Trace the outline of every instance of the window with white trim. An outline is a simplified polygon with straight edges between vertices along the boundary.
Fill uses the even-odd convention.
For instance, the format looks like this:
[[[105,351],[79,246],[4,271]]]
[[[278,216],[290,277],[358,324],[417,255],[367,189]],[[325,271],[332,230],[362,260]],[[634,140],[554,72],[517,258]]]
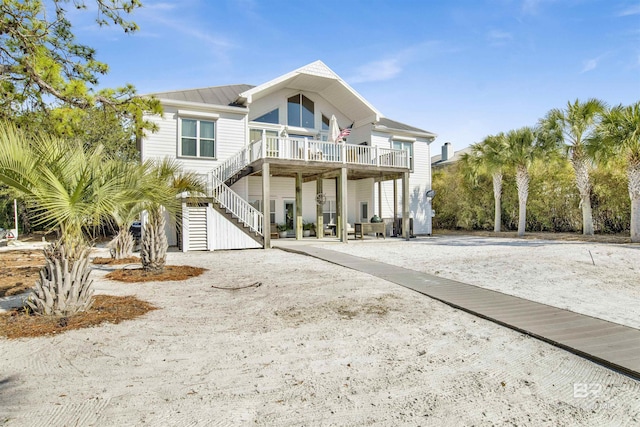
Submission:
[[[270,223],[275,225],[276,221],[276,200],[271,198],[270,203]],[[262,208],[262,199],[258,198],[256,197],[258,196],[253,196],[254,201],[250,203],[254,208],[261,212],[264,212]]]
[[[315,128],[314,115],[314,102],[301,93],[288,98],[287,107],[287,123],[289,126],[302,127],[313,129]]]
[[[325,204],[323,206],[323,224],[327,225],[328,224],[337,224],[336,207],[336,199],[327,199]]]
[[[408,150],[409,154],[409,166],[411,171],[413,171],[414,167],[413,143],[414,142],[393,140],[392,143],[392,147],[393,149],[402,150]]]
[[[180,118],[181,132],[180,147],[180,156],[187,157],[215,158],[215,121],[186,118]]]

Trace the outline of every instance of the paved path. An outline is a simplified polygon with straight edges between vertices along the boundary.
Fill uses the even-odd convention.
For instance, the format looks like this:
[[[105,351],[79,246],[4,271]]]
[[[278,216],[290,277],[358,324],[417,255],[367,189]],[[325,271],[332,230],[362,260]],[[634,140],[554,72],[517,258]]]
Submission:
[[[277,248],[296,253],[312,256],[332,263],[369,274],[416,291],[454,307],[542,340],[640,380],[640,330],[599,319],[456,281],[326,249],[307,245],[292,246],[275,244]]]

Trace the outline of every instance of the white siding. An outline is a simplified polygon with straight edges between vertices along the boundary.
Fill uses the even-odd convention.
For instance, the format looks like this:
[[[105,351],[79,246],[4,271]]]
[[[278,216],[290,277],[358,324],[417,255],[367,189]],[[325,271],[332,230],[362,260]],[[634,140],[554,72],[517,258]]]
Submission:
[[[418,138],[413,144],[414,154],[414,169],[410,176],[409,183],[410,207],[410,217],[414,219],[414,234],[432,234],[431,215],[431,206],[425,195],[426,191],[431,188],[430,143],[425,139]],[[382,218],[393,218],[393,181],[387,181],[382,183]],[[374,145],[392,149],[392,135],[374,132],[372,138]],[[402,214],[402,189],[400,178],[397,182],[398,205],[397,210],[399,219]],[[375,199],[375,213],[378,212],[377,184],[374,189]]]
[[[256,248],[261,248],[262,246],[238,228],[225,217],[213,208],[209,208],[211,209],[210,215],[211,221],[210,227],[213,233],[213,250],[243,249]]]
[[[371,132],[371,124],[367,124],[353,129],[351,133],[347,140],[347,143],[352,144],[361,144],[366,142],[368,146],[371,145],[371,139],[372,141]]]
[[[179,117],[189,117],[187,116],[178,116],[178,108],[170,106],[165,106],[163,116],[150,116],[146,118],[157,125],[159,129],[157,133],[151,133],[144,138],[142,144],[142,161],[153,158],[160,159],[167,157],[176,158],[184,169],[201,174],[206,174],[218,164],[235,154],[244,147],[247,136],[246,115],[221,111],[217,111],[212,108],[202,110],[202,111],[217,114],[215,135],[216,155],[216,160],[185,158],[178,157],[178,142],[180,138],[178,134],[178,123]]]

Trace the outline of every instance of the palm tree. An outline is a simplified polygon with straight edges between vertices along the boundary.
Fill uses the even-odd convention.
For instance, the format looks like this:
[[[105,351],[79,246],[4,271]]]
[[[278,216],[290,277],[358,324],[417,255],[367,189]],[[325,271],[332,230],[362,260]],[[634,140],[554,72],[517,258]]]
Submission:
[[[549,130],[557,132],[559,137],[564,141],[566,153],[575,173],[576,185],[580,194],[583,222],[583,235],[594,235],[593,221],[590,198],[591,194],[590,171],[593,163],[586,148],[588,141],[594,137],[597,124],[602,114],[606,109],[606,104],[596,99],[590,99],[585,102],[575,101],[574,103],[568,102],[566,109],[554,109],[549,112],[543,121],[543,125],[548,126]]]
[[[480,143],[471,145],[471,156],[469,156],[467,162],[473,165],[472,167],[485,170],[492,175],[494,199],[494,232],[501,232],[501,202],[502,190],[503,170],[505,166],[505,159],[506,139],[505,134],[501,133],[497,135],[488,136]]]
[[[175,160],[165,159],[161,161],[148,161],[142,166],[145,170],[144,177],[141,183],[141,189],[145,201],[144,206],[147,213],[147,220],[144,227],[141,245],[141,261],[144,269],[154,273],[163,273],[166,260],[166,253],[168,246],[165,230],[165,212],[174,217],[182,208],[182,199],[180,195],[188,192],[192,196],[199,197],[206,192],[206,185],[198,175],[192,172],[183,172],[179,164]]]
[[[598,134],[591,142],[588,147],[590,154],[597,160],[604,162],[610,161],[614,158],[624,157],[627,164],[628,190],[631,201],[630,237],[632,242],[640,242],[640,101],[628,106],[618,105],[605,113],[598,127]]]
[[[123,164],[122,176],[125,181],[128,188],[133,188],[136,193],[131,199],[117,206],[114,212],[110,214],[118,227],[118,231],[112,240],[108,244],[112,258],[117,259],[124,259],[132,257],[135,241],[130,229],[135,219],[139,217],[144,208],[144,198],[145,200],[144,188],[139,185],[143,178],[146,170],[144,166],[136,162],[128,162]]]
[[[67,315],[88,309],[91,304],[93,292],[89,278],[88,258],[90,246],[86,236],[87,229],[108,217],[120,203],[130,199],[131,194],[123,183],[121,162],[110,159],[99,145],[87,152],[80,142],[70,142],[43,134],[31,136],[7,123],[0,123],[0,181],[10,187],[26,201],[35,213],[37,223],[59,229],[61,238],[45,251],[46,265],[40,274],[40,278],[26,304],[37,314],[54,315]]]
[[[519,208],[518,237],[524,236],[526,225],[526,206],[528,197],[530,180],[529,169],[534,161],[542,157],[546,154],[552,152],[551,138],[547,138],[545,133],[540,130],[529,127],[524,127],[519,129],[510,131],[506,134],[505,141],[505,164],[514,167],[516,172],[516,183],[518,194]]]

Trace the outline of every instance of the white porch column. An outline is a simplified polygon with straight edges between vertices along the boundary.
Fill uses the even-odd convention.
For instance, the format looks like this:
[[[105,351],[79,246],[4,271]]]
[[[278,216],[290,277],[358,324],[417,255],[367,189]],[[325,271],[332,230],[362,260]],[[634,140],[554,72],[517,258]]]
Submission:
[[[177,226],[181,227],[181,237],[182,239],[181,244],[181,248],[182,252],[187,252],[189,245],[189,210],[187,206],[186,199],[183,198],[182,205],[181,210],[182,208],[182,219],[181,224],[177,224]],[[141,228],[144,229],[144,227]],[[207,232],[208,235],[208,229]]]
[[[347,168],[343,166],[340,170],[339,181],[338,190],[339,188],[338,197],[338,204],[340,208],[339,219],[340,237],[340,241],[344,243],[348,242],[347,224],[348,218],[347,205]]]
[[[270,225],[270,167],[269,163],[264,163],[262,170],[262,189],[263,223],[263,240],[264,244],[263,248],[266,249],[271,248],[270,235],[271,230]]]
[[[319,204],[316,204],[316,239],[323,239],[324,237],[323,210],[323,205]],[[316,181],[316,194],[323,194],[323,178],[319,177]]]
[[[378,215],[382,220],[382,181],[378,181]]]
[[[393,222],[394,220],[393,225],[394,233],[397,238],[398,235],[397,225],[398,215],[398,204],[397,183],[397,179],[394,179],[393,182]]]
[[[403,236],[406,240],[410,240],[409,219],[409,172],[404,172],[402,179],[402,222]]]
[[[295,180],[295,195],[296,213],[295,230],[296,240],[301,240],[303,236],[303,227],[302,204],[302,172],[297,172]]]

